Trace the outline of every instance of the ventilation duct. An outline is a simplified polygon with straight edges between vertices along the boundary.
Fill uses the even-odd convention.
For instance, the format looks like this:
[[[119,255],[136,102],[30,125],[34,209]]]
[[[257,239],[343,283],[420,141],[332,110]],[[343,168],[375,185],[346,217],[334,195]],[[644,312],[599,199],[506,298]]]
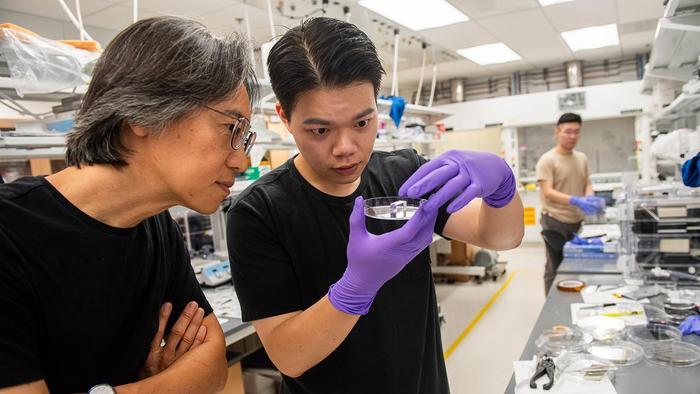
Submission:
[[[573,61],[565,63],[566,73],[567,87],[572,88],[583,87],[583,67],[581,61]]]
[[[451,102],[455,103],[464,101],[464,84],[463,79],[459,78],[455,78],[450,81],[451,95]]]

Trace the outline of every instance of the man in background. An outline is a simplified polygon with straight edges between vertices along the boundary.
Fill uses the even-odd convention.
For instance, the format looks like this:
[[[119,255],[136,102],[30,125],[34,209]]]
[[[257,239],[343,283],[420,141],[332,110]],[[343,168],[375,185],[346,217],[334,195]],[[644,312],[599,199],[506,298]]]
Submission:
[[[572,238],[574,233],[578,231],[585,216],[597,213],[603,208],[603,199],[593,196],[593,190],[589,178],[589,169],[586,155],[574,149],[580,139],[582,120],[578,114],[566,113],[559,118],[555,130],[557,146],[545,153],[539,160],[536,167],[537,178],[540,188],[540,195],[542,206],[541,222],[546,249],[546,263],[544,279],[545,293],[548,293],[562,259],[562,250],[564,243]]]

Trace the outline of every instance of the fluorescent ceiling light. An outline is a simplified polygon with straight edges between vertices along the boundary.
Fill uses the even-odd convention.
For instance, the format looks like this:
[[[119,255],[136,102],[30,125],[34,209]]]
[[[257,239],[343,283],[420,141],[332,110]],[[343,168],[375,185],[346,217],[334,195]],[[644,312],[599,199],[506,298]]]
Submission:
[[[573,1],[575,0],[538,0],[541,6],[547,6],[560,3],[564,3]]]
[[[616,23],[608,25],[598,26],[563,32],[561,34],[563,38],[572,51],[578,51],[619,45],[619,37]]]
[[[444,0],[361,0],[358,4],[378,14],[415,31],[438,27],[456,23],[468,21],[468,17],[460,11]]]
[[[497,43],[495,44],[491,44],[457,50],[458,53],[472,61],[481,65],[487,65],[491,64],[504,63],[521,59],[521,57],[510,48],[502,43]]]

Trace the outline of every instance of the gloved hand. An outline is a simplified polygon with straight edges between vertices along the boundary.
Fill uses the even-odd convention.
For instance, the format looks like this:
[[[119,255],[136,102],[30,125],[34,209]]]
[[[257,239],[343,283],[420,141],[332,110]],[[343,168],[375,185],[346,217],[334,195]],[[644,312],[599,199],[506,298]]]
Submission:
[[[399,194],[406,197],[417,198],[439,188],[428,200],[424,205],[427,210],[435,210],[454,198],[447,208],[447,213],[453,213],[461,209],[476,197],[481,197],[485,203],[492,207],[500,208],[508,204],[512,199],[516,191],[515,179],[512,170],[504,160],[493,154],[480,152],[452,150],[444,153],[420,167],[400,188]]]
[[[700,315],[690,315],[679,325],[679,329],[684,336],[693,333],[700,335]]]
[[[580,237],[577,233],[573,233],[573,237],[571,241],[572,244],[577,245],[602,245],[604,244],[601,238],[602,237],[597,237],[586,239]]]
[[[355,201],[354,207],[350,217],[350,232],[347,250],[347,267],[341,279],[331,286],[328,293],[329,299],[337,309],[348,314],[359,315],[367,314],[377,293],[382,286],[397,274],[415,257],[423,250],[431,244],[437,214],[437,210],[429,211],[422,207],[417,210],[412,218],[399,229],[380,235],[375,235],[368,232],[365,225],[364,202],[363,197],[358,197]]]
[[[597,213],[603,209],[603,199],[598,197],[589,196],[583,197],[571,196],[570,200],[570,204],[579,207],[583,211],[585,215],[592,215]]]

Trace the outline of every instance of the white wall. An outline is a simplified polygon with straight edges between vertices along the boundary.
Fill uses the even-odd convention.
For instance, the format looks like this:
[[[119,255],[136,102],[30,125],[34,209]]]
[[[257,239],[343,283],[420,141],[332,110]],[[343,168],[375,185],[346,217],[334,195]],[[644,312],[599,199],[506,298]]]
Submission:
[[[588,158],[589,168],[592,173],[619,172],[625,170],[636,170],[636,168],[627,168],[629,164],[628,160],[630,156],[634,156],[636,151],[635,134],[635,117],[615,118],[617,119],[589,120],[584,118],[579,142],[576,149],[586,154]],[[555,146],[554,131],[555,127],[554,122],[546,125],[519,127],[518,132],[519,151],[521,176],[531,177],[535,175],[536,163],[543,154]]]
[[[558,98],[561,93],[578,92],[582,91],[586,92],[586,109],[576,111],[586,120],[613,118],[628,116],[631,114],[622,115],[621,111],[641,109],[645,112],[650,112],[652,104],[652,97],[641,94],[641,81],[626,82],[547,92],[471,101],[444,105],[437,107],[451,112],[455,115],[444,120],[445,124],[457,131],[483,129],[485,125],[502,123],[503,127],[549,124],[555,121],[562,112],[558,110]]]

